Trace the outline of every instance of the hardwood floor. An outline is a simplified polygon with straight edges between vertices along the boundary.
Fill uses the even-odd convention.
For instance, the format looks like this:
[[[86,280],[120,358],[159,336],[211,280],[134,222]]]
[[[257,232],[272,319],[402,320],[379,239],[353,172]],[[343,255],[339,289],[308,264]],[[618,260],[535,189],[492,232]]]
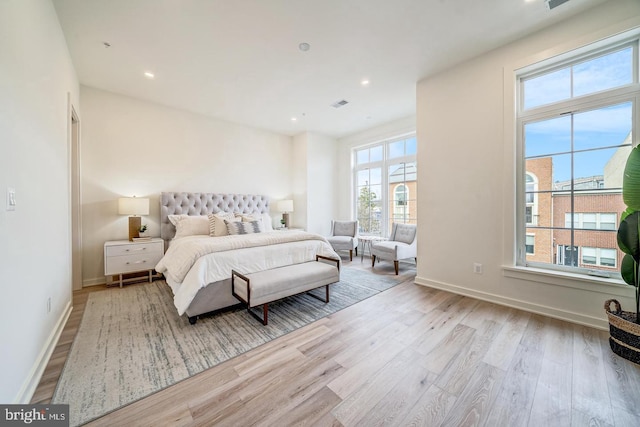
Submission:
[[[335,426],[415,425],[439,426],[640,426],[640,367],[613,354],[608,345],[609,333],[416,285],[409,281],[300,329],[91,422],[89,426],[168,426],[255,425],[274,426],[297,425]],[[33,399],[33,403],[48,403],[80,320],[90,289],[74,293],[74,310]]]

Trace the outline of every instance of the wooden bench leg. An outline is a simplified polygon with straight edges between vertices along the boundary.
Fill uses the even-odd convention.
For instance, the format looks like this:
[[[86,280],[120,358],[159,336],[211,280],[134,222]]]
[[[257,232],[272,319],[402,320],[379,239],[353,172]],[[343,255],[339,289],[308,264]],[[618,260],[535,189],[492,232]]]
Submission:
[[[267,325],[268,323],[268,305],[266,302],[263,306],[263,325]]]
[[[329,288],[330,284],[325,286],[326,290],[326,295],[324,300],[320,297],[314,294],[309,291],[306,293],[310,296],[326,303],[329,303],[329,297],[330,293]]]
[[[399,262],[398,260],[394,260],[395,275],[398,275],[399,271]]]
[[[262,307],[263,311],[263,316],[262,318],[257,314],[247,305],[247,310],[249,314],[264,325],[268,325],[268,303],[264,303]]]

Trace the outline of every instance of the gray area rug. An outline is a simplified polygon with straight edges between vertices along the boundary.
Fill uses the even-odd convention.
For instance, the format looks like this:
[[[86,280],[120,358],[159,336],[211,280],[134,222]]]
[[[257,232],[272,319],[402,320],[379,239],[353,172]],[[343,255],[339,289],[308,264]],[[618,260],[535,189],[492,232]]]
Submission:
[[[186,316],[179,317],[174,305],[172,292],[164,281],[90,293],[78,332],[73,343],[51,402],[70,404],[70,424],[75,427],[149,395],[294,330],[392,287],[415,275],[415,265],[404,265],[399,276],[393,274],[393,269],[376,268],[375,272],[347,266],[342,267],[340,282],[331,286],[331,302],[326,304],[306,294],[289,297],[269,305],[269,324],[264,326],[248,314],[243,307],[200,318],[195,325],[190,325]],[[324,298],[324,288],[313,291]]]

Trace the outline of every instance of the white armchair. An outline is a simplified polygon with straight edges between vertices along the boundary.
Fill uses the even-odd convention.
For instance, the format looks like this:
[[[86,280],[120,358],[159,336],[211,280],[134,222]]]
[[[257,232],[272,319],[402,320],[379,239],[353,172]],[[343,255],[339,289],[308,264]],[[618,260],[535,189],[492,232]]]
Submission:
[[[372,261],[372,268],[375,264],[376,258],[386,260],[393,260],[396,275],[398,275],[399,269],[399,260],[409,258],[413,258],[417,261],[417,230],[416,225],[410,224],[401,224],[393,223],[390,237],[388,241],[373,242],[371,249]]]
[[[353,258],[353,251],[355,250],[357,257],[358,237],[358,221],[332,221],[331,230],[331,236],[327,237],[327,239],[335,251],[348,250],[349,252],[350,262]]]

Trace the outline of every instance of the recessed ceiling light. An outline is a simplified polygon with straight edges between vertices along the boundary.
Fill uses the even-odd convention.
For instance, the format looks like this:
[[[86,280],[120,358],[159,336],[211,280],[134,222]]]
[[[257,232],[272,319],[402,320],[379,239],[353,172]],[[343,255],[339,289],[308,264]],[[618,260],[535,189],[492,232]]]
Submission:
[[[364,86],[368,86],[370,82],[368,81],[370,80],[364,79],[361,81],[361,85]]]
[[[292,117],[291,120],[292,121],[294,122],[298,120],[297,119],[296,117]]]
[[[299,44],[299,50],[305,52],[309,50],[310,48],[310,44],[305,42],[303,42]]]
[[[153,73],[149,72],[145,72],[144,74],[146,78],[153,79],[155,77]]]

